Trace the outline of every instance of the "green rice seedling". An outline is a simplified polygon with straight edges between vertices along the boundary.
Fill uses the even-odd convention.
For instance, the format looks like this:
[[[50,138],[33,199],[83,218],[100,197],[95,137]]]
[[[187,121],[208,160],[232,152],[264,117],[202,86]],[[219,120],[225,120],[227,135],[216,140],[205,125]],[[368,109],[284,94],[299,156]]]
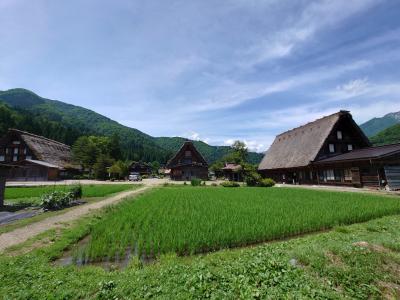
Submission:
[[[154,256],[161,254],[174,252],[180,255],[199,253],[227,248],[247,245],[271,240],[280,239],[358,222],[362,222],[378,217],[400,213],[400,201],[396,198],[357,193],[333,192],[288,188],[256,188],[224,189],[220,188],[200,189],[177,187],[168,187],[154,190],[141,196],[134,201],[127,201],[112,209],[91,230],[91,240],[86,246],[86,254],[92,259],[101,259],[105,257],[114,257],[118,253],[124,253],[128,247],[134,248],[137,255]]]

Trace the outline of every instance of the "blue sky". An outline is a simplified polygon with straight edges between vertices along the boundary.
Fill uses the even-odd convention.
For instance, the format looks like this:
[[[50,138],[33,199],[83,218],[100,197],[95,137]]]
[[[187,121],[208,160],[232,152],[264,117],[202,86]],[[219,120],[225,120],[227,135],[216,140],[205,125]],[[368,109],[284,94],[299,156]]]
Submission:
[[[256,0],[142,1],[56,0],[40,1],[0,0],[0,90],[18,87],[27,88],[46,98],[55,99],[92,109],[125,125],[136,128],[154,136],[182,136],[202,140],[215,145],[229,144],[236,139],[245,140],[251,150],[266,151],[276,134],[341,109],[350,110],[357,122],[361,123],[373,117],[400,110],[400,0],[336,0],[332,1]]]

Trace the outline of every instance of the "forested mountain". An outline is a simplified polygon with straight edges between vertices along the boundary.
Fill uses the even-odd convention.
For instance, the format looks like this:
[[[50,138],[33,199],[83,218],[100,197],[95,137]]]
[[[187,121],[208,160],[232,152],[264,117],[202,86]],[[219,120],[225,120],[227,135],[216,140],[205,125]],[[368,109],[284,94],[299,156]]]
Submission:
[[[0,113],[0,128],[2,134],[7,128],[12,127],[23,130],[42,135],[71,145],[79,136],[88,135],[112,136],[116,134],[120,137],[123,156],[127,159],[133,160],[152,161],[158,161],[161,163],[165,163],[181,145],[185,139],[181,138],[156,138],[146,134],[134,128],[130,128],[88,109],[76,106],[59,101],[43,98],[28,90],[24,89],[12,89],[5,91],[0,91],[0,102],[2,102]],[[195,142],[207,161],[211,163],[218,159],[222,158],[225,154],[229,152],[229,147],[217,147],[208,145],[202,142]],[[252,162],[257,163],[261,160],[262,154],[252,153],[249,156]]]
[[[378,118],[374,118],[360,125],[361,128],[368,137],[371,137],[388,128],[396,124],[400,124],[400,112],[393,112],[395,113],[390,113],[382,117]]]
[[[370,138],[370,140],[373,144],[374,145],[383,145],[387,144],[400,143],[400,123],[395,125],[394,125],[382,131],[376,135]]]
[[[72,128],[63,125],[59,122],[54,121],[50,121],[45,117],[33,114],[21,108],[12,108],[6,104],[0,102],[0,137],[4,135],[7,132],[8,128],[16,128],[36,134],[41,135],[60,142],[71,145],[81,134],[81,132]]]

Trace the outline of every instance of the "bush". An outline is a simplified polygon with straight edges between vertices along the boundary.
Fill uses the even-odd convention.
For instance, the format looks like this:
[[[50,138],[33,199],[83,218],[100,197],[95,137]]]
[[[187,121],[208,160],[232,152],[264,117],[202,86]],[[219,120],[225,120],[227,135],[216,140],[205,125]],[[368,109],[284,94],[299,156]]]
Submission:
[[[275,181],[274,180],[270,178],[265,178],[267,179],[262,179],[259,184],[259,186],[264,187],[273,187],[275,185]]]
[[[240,187],[240,184],[236,182],[230,181],[224,181],[226,182],[222,182],[220,185],[224,187]]]
[[[200,186],[202,182],[201,179],[198,179],[196,178],[191,180],[191,185],[194,186]]]
[[[72,192],[54,191],[53,192],[47,193],[41,196],[41,202],[40,206],[45,209],[52,210],[57,209],[61,209],[70,205],[70,203],[74,200]]]
[[[259,185],[262,179],[261,175],[256,172],[249,172],[245,177],[245,181],[248,187],[249,186],[255,186]]]
[[[82,198],[82,187],[79,183],[79,185],[74,186],[70,188],[70,192],[74,201],[75,200]]]

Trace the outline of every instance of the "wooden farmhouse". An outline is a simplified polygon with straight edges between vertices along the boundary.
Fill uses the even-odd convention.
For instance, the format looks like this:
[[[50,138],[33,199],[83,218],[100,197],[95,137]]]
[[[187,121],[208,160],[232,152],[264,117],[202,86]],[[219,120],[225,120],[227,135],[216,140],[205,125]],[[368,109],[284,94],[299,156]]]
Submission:
[[[78,172],[78,167],[73,164],[71,151],[70,147],[62,143],[37,135],[15,129],[9,129],[6,135],[0,139],[0,163],[20,166],[17,168],[12,168],[8,174],[7,180],[18,181],[37,181],[58,180],[70,173]]]
[[[171,158],[167,164],[167,168],[171,170],[170,175],[172,180],[187,180],[196,179],[208,180],[208,165],[205,159],[195,147],[191,141],[186,141],[175,155],[173,158]]]
[[[341,111],[278,135],[264,157],[258,168],[260,173],[265,177],[273,178],[276,182],[295,184],[320,184],[378,188],[388,187],[394,189],[400,189],[400,144],[372,147],[368,139],[356,123],[348,111]]]
[[[129,167],[129,171],[131,174],[134,173],[140,174],[141,176],[145,175],[147,176],[151,175],[152,171],[152,169],[150,165],[146,163],[140,162],[132,162],[130,166]]]

